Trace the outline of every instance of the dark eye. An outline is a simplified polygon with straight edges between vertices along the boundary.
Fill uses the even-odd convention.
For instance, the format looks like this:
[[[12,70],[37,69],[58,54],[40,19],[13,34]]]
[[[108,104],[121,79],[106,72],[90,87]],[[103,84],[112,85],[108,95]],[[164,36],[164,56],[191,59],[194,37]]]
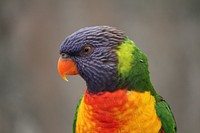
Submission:
[[[61,57],[61,58],[65,59],[69,57],[69,55],[65,53],[60,53]]]
[[[83,48],[80,53],[81,56],[85,56],[90,54],[93,50],[92,46],[86,45],[88,46],[83,47]]]

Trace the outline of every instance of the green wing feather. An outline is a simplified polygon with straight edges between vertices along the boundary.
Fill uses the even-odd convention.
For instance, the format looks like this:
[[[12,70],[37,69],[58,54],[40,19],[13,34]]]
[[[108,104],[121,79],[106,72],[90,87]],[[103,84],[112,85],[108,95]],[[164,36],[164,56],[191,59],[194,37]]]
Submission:
[[[79,101],[77,105],[76,110],[74,115],[73,128],[73,133],[77,132],[76,131],[76,124],[78,111],[80,104],[83,98],[83,96]]]
[[[162,128],[164,131],[164,133],[176,133],[176,123],[173,115],[169,106],[165,100],[161,97],[159,101],[158,100],[156,104],[155,108],[156,106],[156,111],[158,116],[160,119],[162,124]]]

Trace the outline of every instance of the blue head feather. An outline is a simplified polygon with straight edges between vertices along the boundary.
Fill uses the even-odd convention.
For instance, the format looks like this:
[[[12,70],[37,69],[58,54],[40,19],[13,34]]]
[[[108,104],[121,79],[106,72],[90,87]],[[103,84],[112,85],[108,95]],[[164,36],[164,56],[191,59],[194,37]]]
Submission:
[[[60,49],[60,53],[64,53],[68,54],[71,59],[76,63],[79,73],[83,78],[86,82],[88,88],[88,92],[93,93],[105,91],[113,91],[117,89],[118,87],[118,80],[117,65],[118,59],[116,53],[117,47],[124,41],[125,37],[124,33],[112,27],[106,26],[95,26],[93,27],[89,27],[83,28],[74,33],[67,37],[61,45]],[[88,45],[92,48],[92,52],[85,56],[81,56],[81,52],[85,46],[89,46]]]

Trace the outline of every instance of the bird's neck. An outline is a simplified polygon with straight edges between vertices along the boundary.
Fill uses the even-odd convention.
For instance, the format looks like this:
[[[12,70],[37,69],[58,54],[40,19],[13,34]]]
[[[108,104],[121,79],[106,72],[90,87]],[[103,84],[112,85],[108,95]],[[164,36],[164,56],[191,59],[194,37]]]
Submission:
[[[128,88],[128,90],[132,90],[134,91],[141,92],[141,93],[146,91],[150,92],[152,96],[154,96],[156,101],[160,100],[159,99],[159,96],[155,90],[151,82],[148,70],[146,70],[146,72],[141,73],[134,75],[132,71],[134,71],[134,69],[131,69],[130,74],[128,74],[126,78],[122,78],[120,82],[120,87],[123,88]]]
[[[128,90],[134,90],[139,92],[143,92],[147,91],[151,92],[152,95],[155,96],[157,95],[151,83],[149,74],[148,65],[148,60],[147,58],[135,44],[134,42],[127,38],[126,39],[119,47],[118,51],[116,52],[118,57],[118,65],[117,69],[119,77],[119,82],[121,86],[121,88],[128,88]]]
[[[150,79],[149,75],[143,76],[145,75],[139,75],[131,77],[134,79],[128,82],[129,84],[128,86],[129,90],[134,90],[140,92],[150,91],[148,92],[152,93],[150,94],[156,97],[158,96],[156,95],[158,95],[153,86],[150,80]]]

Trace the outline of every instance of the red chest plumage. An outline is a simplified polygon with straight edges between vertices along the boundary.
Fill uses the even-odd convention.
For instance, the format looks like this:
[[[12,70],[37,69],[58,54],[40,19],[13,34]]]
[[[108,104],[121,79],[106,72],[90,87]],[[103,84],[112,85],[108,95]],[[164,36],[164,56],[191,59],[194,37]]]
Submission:
[[[133,131],[138,132],[151,129],[149,133],[153,133],[158,132],[161,126],[161,122],[157,117],[156,112],[154,107],[155,103],[155,99],[151,96],[149,92],[141,93],[133,91],[128,91],[124,89],[123,90],[119,90],[115,92],[106,92],[95,94],[90,94],[86,92],[80,104],[77,120],[76,129],[77,133],[83,133],[90,132],[95,133],[104,132],[109,133],[113,132],[128,133]],[[147,109],[147,112],[143,111]],[[143,124],[145,126],[140,126]]]

